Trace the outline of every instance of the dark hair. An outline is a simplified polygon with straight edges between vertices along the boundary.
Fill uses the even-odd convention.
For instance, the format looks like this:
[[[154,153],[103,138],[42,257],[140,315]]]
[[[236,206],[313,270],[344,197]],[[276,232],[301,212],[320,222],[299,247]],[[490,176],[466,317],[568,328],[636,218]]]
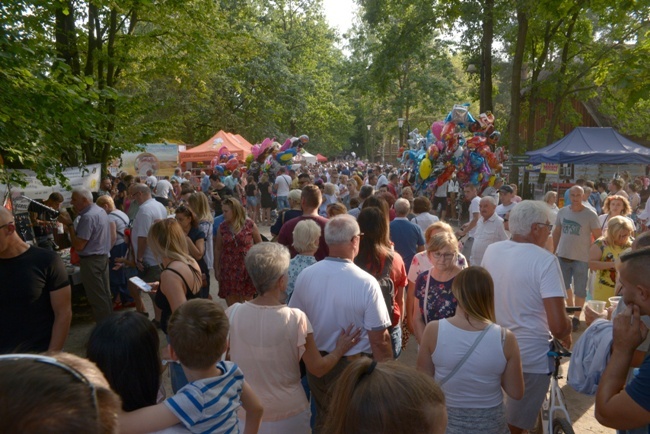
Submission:
[[[63,196],[59,193],[58,192],[54,192],[49,195],[48,200],[51,201],[58,203],[62,203],[64,200]]]
[[[350,209],[358,207],[360,203],[360,201],[359,197],[352,197],[354,198],[350,198]]]
[[[307,185],[302,188],[302,193],[301,198],[304,204],[308,207],[312,208],[316,208],[320,206],[322,199],[322,194],[318,186],[314,185]]]
[[[359,193],[359,197],[362,199],[366,199],[372,196],[374,192],[374,190],[372,186],[368,185],[364,185],[360,188]]]
[[[191,222],[191,227],[196,228],[198,227],[199,223],[198,219],[195,213],[191,208],[187,206],[182,205],[177,208],[176,207],[175,213],[176,215],[180,214],[190,218]]]
[[[375,207],[380,209],[384,215],[387,221],[389,221],[389,211],[390,207],[386,199],[379,195],[373,195],[368,198],[363,202],[362,209],[370,208],[371,207]]]
[[[429,212],[431,208],[431,203],[429,199],[423,196],[419,196],[414,199],[413,206],[413,212],[416,214],[424,213],[425,212]]]
[[[209,177],[210,180],[216,181],[220,178],[219,177],[216,173],[212,173]]]
[[[354,261],[356,265],[377,277],[381,273],[384,260],[390,254],[391,246],[390,242],[388,220],[380,208],[376,207],[364,207],[358,216],[357,221],[360,231],[364,234],[361,238],[359,244],[359,251]]]
[[[142,315],[136,312],[123,312],[110,316],[96,326],[91,333],[87,344],[86,357],[96,363],[108,381],[112,389],[119,394],[122,399],[122,409],[127,412],[156,404],[157,395],[160,384],[161,362],[159,352],[159,337],[156,329],[150,321]]]

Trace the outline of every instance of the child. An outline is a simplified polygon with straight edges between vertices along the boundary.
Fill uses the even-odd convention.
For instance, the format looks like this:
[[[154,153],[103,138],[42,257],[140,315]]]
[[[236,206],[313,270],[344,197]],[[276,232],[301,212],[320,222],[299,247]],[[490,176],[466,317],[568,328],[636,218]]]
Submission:
[[[244,434],[256,434],[260,426],[263,409],[258,399],[244,379],[241,370],[232,362],[218,362],[225,351],[229,326],[228,318],[220,306],[209,300],[195,299],[182,304],[173,314],[168,324],[169,348],[172,359],[180,363],[189,382],[173,396],[162,403],[120,415],[120,428],[122,433],[142,433],[160,430],[181,423],[191,432],[210,432],[215,433],[238,432],[237,411],[241,405],[246,411],[246,428]]]

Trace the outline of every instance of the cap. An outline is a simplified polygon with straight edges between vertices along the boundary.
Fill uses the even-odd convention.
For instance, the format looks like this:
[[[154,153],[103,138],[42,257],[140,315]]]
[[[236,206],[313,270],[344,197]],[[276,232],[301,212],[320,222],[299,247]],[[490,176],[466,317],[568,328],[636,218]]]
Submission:
[[[512,193],[514,193],[514,190],[508,185],[504,185],[499,188],[500,193],[501,192]]]

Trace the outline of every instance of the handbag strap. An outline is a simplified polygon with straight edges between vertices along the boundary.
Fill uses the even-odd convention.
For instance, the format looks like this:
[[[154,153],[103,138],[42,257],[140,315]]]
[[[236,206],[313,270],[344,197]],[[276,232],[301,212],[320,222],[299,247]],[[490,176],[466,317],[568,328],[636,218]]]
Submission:
[[[485,327],[481,333],[477,338],[473,344],[468,350],[464,356],[458,363],[450,373],[439,382],[440,387],[441,386],[451,379],[464,364],[488,331],[495,324],[491,324]]]

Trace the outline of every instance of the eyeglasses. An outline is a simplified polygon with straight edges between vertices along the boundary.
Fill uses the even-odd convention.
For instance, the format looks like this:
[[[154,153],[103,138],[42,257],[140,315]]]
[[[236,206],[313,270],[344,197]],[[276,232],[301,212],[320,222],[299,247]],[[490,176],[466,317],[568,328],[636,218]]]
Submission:
[[[455,253],[451,253],[443,254],[436,252],[434,253],[432,253],[432,255],[435,260],[439,260],[441,259],[445,260],[449,260],[453,259],[456,255]]]
[[[548,228],[550,230],[554,229],[553,228],[553,224],[545,223],[539,223],[539,222],[535,224],[539,225],[544,226]]]
[[[68,365],[63,363],[52,357],[39,355],[25,354],[9,354],[7,355],[0,355],[0,362],[5,361],[9,361],[30,360],[35,362],[57,367],[72,375],[75,379],[84,384],[88,387],[91,393],[93,406],[95,410],[98,421],[99,419],[99,410],[95,385],[91,382],[80,372],[74,368]]]
[[[350,240],[350,242],[353,242],[356,237],[357,237],[361,238],[364,234],[362,233],[361,233],[354,235]]]
[[[0,226],[0,230],[1,229],[10,225],[14,224],[14,222],[12,221]]]

